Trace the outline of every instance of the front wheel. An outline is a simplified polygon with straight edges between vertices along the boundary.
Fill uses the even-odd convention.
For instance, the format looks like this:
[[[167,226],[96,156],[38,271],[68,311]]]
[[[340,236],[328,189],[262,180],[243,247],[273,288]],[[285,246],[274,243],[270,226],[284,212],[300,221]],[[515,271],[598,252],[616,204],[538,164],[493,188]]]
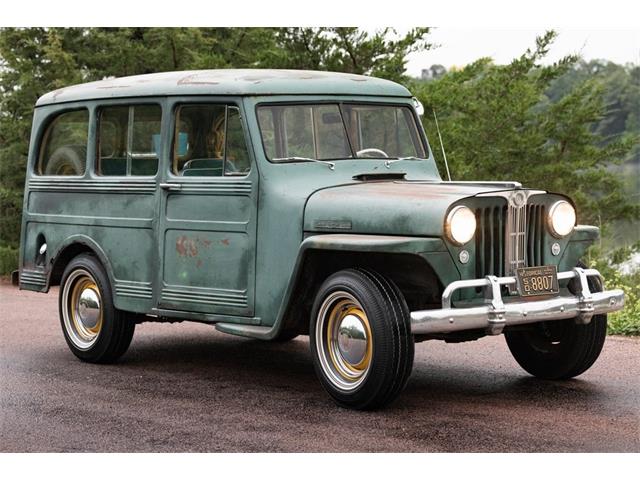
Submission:
[[[410,314],[403,295],[393,283],[375,272],[358,269],[347,269],[339,272],[329,277],[320,288],[315,299],[310,326],[310,343],[316,372],[323,386],[340,406],[357,409],[373,409],[383,407],[395,399],[405,386],[412,369],[414,354],[414,342],[410,327]]]
[[[65,339],[71,351],[81,360],[93,363],[108,363],[114,361],[124,354],[131,342],[136,324],[123,312],[116,309],[113,305],[110,283],[102,265],[93,255],[83,254],[73,259],[66,268],[63,274],[60,288],[59,303],[60,319]]]

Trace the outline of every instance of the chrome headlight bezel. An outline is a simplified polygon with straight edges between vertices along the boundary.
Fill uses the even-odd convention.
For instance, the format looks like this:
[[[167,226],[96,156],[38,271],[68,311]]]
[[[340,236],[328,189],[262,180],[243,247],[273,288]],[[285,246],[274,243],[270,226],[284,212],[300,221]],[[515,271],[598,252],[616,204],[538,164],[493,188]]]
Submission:
[[[468,207],[462,205],[458,205],[450,210],[445,221],[445,233],[448,240],[456,246],[460,246],[464,245],[473,239],[475,235],[477,224],[474,212]],[[468,226],[463,224],[462,229],[456,224],[459,222],[471,223]]]
[[[572,233],[575,227],[577,219],[577,215],[574,206],[569,202],[565,200],[558,200],[550,207],[547,219],[547,223],[548,229],[553,236],[557,238],[562,238],[566,237]],[[565,229],[558,225],[558,215],[562,215],[561,210],[567,207],[571,208],[563,213],[565,214],[571,212],[565,227]]]

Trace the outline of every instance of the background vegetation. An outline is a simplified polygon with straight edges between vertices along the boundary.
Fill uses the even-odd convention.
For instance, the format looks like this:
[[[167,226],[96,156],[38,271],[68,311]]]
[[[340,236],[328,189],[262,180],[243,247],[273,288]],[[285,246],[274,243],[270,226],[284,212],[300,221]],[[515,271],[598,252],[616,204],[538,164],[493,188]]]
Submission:
[[[405,83],[426,106],[424,124],[438,162],[442,162],[431,111],[436,110],[454,180],[517,180],[526,185],[566,193],[576,201],[580,221],[602,227],[602,242],[592,251],[589,261],[606,271],[609,284],[626,288],[628,307],[609,322],[617,333],[640,334],[639,273],[620,271],[619,265],[638,253],[640,202],[640,69],[639,65],[618,65],[605,61],[585,62],[570,54],[551,66],[543,62],[556,34],[550,31],[540,36],[533,47],[507,65],[496,65],[488,57],[451,72],[437,65],[426,68],[422,79],[407,78],[404,70],[409,53],[431,49],[428,28],[416,28],[401,36],[389,28],[371,32],[353,28],[8,28],[0,30],[0,275],[16,269],[24,179],[33,105],[40,95],[62,86],[109,77],[173,70],[209,68],[293,68],[364,73]]]

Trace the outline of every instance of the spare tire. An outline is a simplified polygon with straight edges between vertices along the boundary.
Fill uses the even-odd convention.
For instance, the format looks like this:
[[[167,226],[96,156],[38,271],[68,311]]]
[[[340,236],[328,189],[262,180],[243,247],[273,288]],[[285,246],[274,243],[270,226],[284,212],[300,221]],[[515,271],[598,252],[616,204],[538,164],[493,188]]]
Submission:
[[[60,147],[53,153],[46,164],[44,174],[49,175],[77,176],[84,174],[86,157],[86,147],[79,145],[70,145]]]

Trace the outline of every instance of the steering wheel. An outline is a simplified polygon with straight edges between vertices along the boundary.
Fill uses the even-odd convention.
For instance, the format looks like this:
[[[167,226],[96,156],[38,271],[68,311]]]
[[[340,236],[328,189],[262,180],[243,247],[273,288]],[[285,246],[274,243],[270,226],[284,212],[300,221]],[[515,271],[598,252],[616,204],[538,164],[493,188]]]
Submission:
[[[366,148],[356,152],[356,154],[359,158],[363,154],[364,154],[366,158],[367,154],[376,154],[381,156],[384,158],[389,158],[388,154],[382,150],[377,148]]]

